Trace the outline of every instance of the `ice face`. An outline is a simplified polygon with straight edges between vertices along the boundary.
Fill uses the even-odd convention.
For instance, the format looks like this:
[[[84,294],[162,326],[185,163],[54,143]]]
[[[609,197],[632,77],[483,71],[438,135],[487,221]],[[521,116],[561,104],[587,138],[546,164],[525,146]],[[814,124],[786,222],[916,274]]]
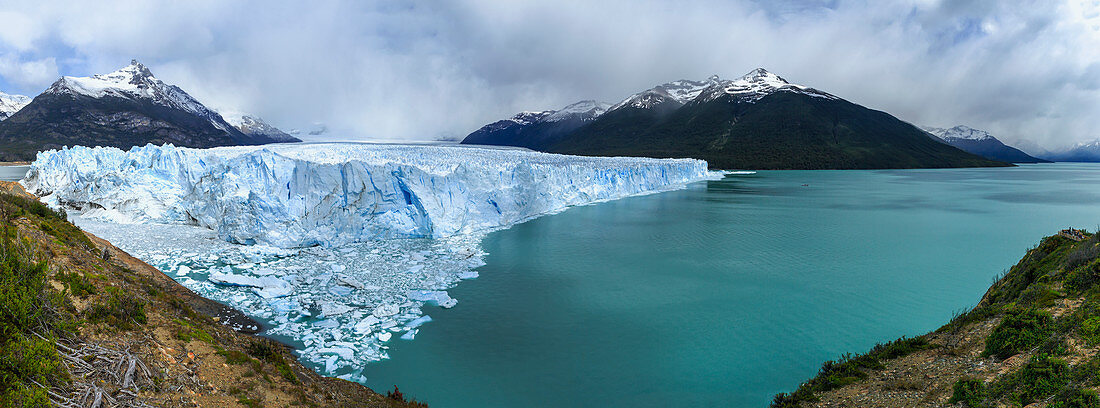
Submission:
[[[282,337],[297,346],[300,359],[324,374],[362,382],[362,364],[388,358],[386,345],[396,334],[405,341],[432,327],[425,310],[440,312],[459,303],[445,291],[463,279],[478,278],[475,268],[483,264],[479,242],[487,231],[571,206],[677,187],[685,183],[714,176],[702,161],[571,157],[522,151],[452,147],[325,144],[200,150],[149,146],[130,150],[77,148],[41,153],[23,184],[50,203],[71,208],[72,219],[79,227],[102,237],[157,268],[203,296],[229,304],[264,323],[266,334]]]
[[[199,225],[216,231],[220,237],[230,242],[291,248],[317,245],[332,246],[378,238],[440,238],[505,226],[572,206],[675,187],[711,176],[704,161],[687,159],[597,158],[555,155],[525,151],[456,147],[347,144],[312,144],[194,149],[147,145],[126,152],[113,148],[74,148],[40,153],[22,184],[52,205],[80,209],[85,216],[125,223],[175,223]]]

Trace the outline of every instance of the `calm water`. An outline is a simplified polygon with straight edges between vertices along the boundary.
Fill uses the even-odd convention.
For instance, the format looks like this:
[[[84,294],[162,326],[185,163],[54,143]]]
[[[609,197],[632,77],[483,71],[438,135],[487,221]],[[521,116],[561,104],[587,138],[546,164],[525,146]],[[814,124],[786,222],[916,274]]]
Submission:
[[[29,169],[29,166],[22,165],[20,166],[0,166],[0,181],[17,181],[23,178],[26,174]]]
[[[455,309],[425,309],[435,320],[412,341],[392,341],[391,360],[369,366],[370,386],[383,391],[398,383],[404,393],[429,402],[433,408],[608,406],[657,407],[706,406],[765,406],[775,392],[788,391],[813,374],[822,361],[904,335],[916,335],[942,325],[954,311],[974,305],[996,275],[1013,264],[1042,237],[1069,225],[1094,229],[1100,221],[1100,165],[1059,164],[1003,169],[888,171],[798,171],[768,172],[691,185],[689,189],[576,208],[491,234],[482,244],[489,253],[479,279],[462,283],[450,293],[461,301]]]

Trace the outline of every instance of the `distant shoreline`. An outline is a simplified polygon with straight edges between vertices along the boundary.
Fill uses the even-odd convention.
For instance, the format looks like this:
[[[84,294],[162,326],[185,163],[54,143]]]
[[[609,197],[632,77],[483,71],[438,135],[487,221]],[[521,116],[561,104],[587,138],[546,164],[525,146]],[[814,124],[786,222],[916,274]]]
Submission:
[[[27,161],[12,161],[8,162],[0,162],[0,166],[6,166],[4,167],[13,166],[27,166],[31,164],[31,162]]]

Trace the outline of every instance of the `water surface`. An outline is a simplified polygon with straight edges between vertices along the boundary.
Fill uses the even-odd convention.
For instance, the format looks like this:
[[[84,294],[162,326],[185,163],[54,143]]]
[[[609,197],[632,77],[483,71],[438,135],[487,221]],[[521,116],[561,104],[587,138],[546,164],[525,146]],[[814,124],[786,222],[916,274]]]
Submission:
[[[0,181],[17,181],[23,178],[29,170],[29,165],[13,165],[11,166],[0,166]]]
[[[765,406],[775,392],[789,391],[816,371],[822,361],[904,335],[916,335],[938,327],[956,311],[974,305],[996,275],[1016,262],[1039,239],[1069,225],[1094,229],[1100,222],[1100,166],[1092,164],[1051,164],[1002,169],[875,171],[775,171],[694,184],[682,190],[575,208],[490,234],[481,244],[488,253],[478,279],[461,283],[449,292],[461,301],[455,309],[424,308],[433,318],[413,341],[390,341],[390,360],[367,365],[368,385],[383,391],[398,383],[404,393],[426,401],[433,407]]]

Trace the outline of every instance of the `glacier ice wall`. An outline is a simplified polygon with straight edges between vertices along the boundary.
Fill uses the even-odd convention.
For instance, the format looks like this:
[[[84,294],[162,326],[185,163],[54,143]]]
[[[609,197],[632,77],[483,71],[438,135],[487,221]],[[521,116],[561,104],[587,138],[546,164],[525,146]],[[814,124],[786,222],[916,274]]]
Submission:
[[[446,291],[462,280],[477,278],[484,253],[477,247],[485,231],[576,205],[671,188],[712,176],[703,161],[561,156],[524,151],[464,147],[350,144],[311,144],[221,148],[204,150],[148,145],[125,152],[112,148],[74,148],[40,153],[22,184],[49,203],[80,212],[69,219],[155,267],[201,295],[233,306],[265,324],[265,333],[295,342],[300,359],[325,374],[363,383],[363,364],[388,358],[389,341],[412,340],[435,313],[458,304]]]
[[[22,184],[50,204],[79,210],[86,216],[122,223],[184,223],[210,228],[227,241],[245,244],[262,244],[286,248],[316,245],[332,246],[381,238],[441,238],[509,225],[572,206],[670,188],[713,176],[704,161],[687,159],[607,158],[567,156],[526,151],[448,146],[361,144],[304,144],[197,149],[149,145],[130,149],[76,147],[39,153]]]

